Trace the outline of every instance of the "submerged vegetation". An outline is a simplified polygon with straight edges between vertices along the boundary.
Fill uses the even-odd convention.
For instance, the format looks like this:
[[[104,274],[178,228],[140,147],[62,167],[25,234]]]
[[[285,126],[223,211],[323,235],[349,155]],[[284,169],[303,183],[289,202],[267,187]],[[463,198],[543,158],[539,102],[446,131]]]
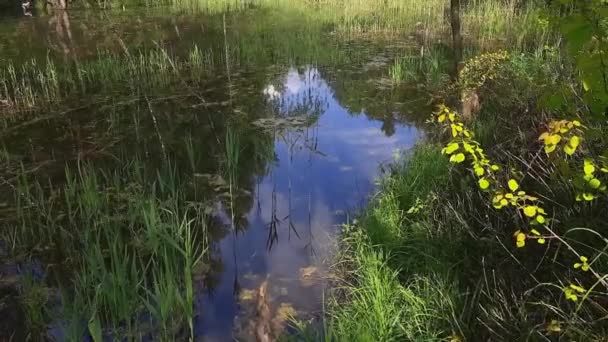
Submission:
[[[39,260],[55,260],[40,274],[24,273],[29,285],[22,287],[20,295],[27,320],[26,331],[20,338],[38,339],[46,335],[46,327],[52,320],[49,310],[55,305],[54,312],[61,312],[58,322],[63,322],[66,335],[71,340],[80,340],[87,330],[98,341],[105,335],[115,338],[155,333],[168,337],[182,331],[192,336],[193,302],[194,298],[193,281],[203,274],[195,274],[203,258],[208,234],[204,207],[187,203],[178,181],[170,171],[159,173],[155,179],[147,179],[142,163],[135,161],[110,174],[101,173],[86,165],[80,165],[77,175],[66,169],[65,183],[60,186],[29,181],[27,176],[21,177],[16,190],[16,208],[11,218],[3,222],[2,239],[11,255],[22,260],[24,267],[30,267]],[[50,293],[44,284],[45,278],[47,282],[58,285],[61,293]],[[68,278],[64,278],[67,269],[73,270]]]
[[[313,251],[312,210],[319,195],[300,173],[319,173],[320,188],[345,176],[354,166],[325,153],[318,136],[325,109],[338,107],[354,117],[365,113],[390,138],[406,113],[425,117],[426,138],[407,153],[397,154],[363,213],[343,228],[321,330],[301,324],[303,334],[288,337],[328,341],[539,340],[598,340],[607,335],[606,194],[608,167],[606,62],[606,1],[563,1],[469,0],[460,5],[464,52],[452,49],[448,1],[280,0],[194,0],[104,1],[70,3],[75,7],[115,9],[134,7],[144,12],[134,33],[108,22],[105,16],[89,20],[112,31],[112,38],[80,52],[66,12],[50,13],[44,37],[52,48],[42,54],[26,49],[11,54],[20,43],[0,39],[7,63],[0,66],[1,161],[0,312],[0,339],[37,340],[193,340],[205,334],[196,318],[206,312],[211,323],[231,329],[244,301],[258,301],[252,329],[260,336],[279,334],[287,317],[299,314],[288,302],[271,304],[272,297],[288,298],[283,276],[272,278],[270,262],[258,247],[277,248],[282,222],[289,238],[300,239],[292,196],[298,186],[307,188],[306,200],[293,198],[294,206],[306,207],[311,241],[301,249]],[[333,178],[312,167],[313,155],[324,158],[341,172]],[[374,139],[369,131],[330,131],[331,136],[352,132],[360,142]],[[200,306],[216,294],[222,309],[210,313]],[[322,210],[339,212],[348,195],[331,188],[341,198]],[[150,27],[163,32],[152,42],[140,42]],[[437,105],[436,113],[426,112],[428,106],[414,107],[415,102]],[[299,149],[307,152],[306,162],[292,158]],[[275,171],[280,162],[287,163],[287,177]],[[317,268],[305,264],[299,273],[317,273]],[[260,198],[260,187],[272,187],[267,198]],[[283,311],[283,316],[275,320],[270,313]],[[342,126],[342,122],[323,122],[327,126]],[[276,194],[284,182],[287,194]],[[238,273],[243,264],[250,273]]]

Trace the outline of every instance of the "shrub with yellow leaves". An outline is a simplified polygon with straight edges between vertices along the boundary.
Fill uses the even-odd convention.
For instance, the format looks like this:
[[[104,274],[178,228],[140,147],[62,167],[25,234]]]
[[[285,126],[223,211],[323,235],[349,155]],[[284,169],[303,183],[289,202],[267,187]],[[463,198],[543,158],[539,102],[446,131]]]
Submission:
[[[474,140],[474,133],[468,129],[460,119],[457,113],[444,105],[440,105],[434,116],[436,122],[443,126],[445,130],[450,132],[451,138],[442,150],[443,154],[450,156],[450,163],[461,164],[467,161],[468,168],[477,179],[478,186],[482,191],[492,193],[491,203],[495,209],[514,208],[519,212],[522,219],[527,220],[529,227],[516,229],[513,235],[514,241],[517,248],[525,248],[527,240],[535,240],[539,244],[545,244],[548,239],[555,239],[561,242],[565,241],[549,228],[550,216],[544,208],[538,197],[530,195],[525,191],[521,189],[519,182],[510,174],[498,176],[497,172],[504,169],[490,160],[478,142]],[[571,157],[579,150],[585,128],[578,120],[562,120],[551,122],[548,126],[549,130],[541,134],[539,138],[544,144],[544,150],[549,156],[555,153],[559,145],[564,152],[566,157]],[[586,185],[585,191],[577,196],[577,200],[591,201],[606,191],[606,182],[599,178],[599,174],[608,174],[608,164],[604,158],[599,163],[590,158],[584,158],[583,163],[583,173],[582,178]],[[600,282],[608,287],[604,280],[608,275],[599,274],[593,270],[592,264],[587,257],[581,255],[578,262],[574,263],[572,268],[593,274],[597,279],[596,284]],[[571,301],[577,301],[581,295],[585,295],[589,292],[581,285],[571,283],[562,288],[565,298]],[[505,185],[498,179],[508,179]],[[542,228],[547,233],[543,234],[538,230]]]
[[[509,57],[508,51],[501,50],[500,51],[481,54],[467,61],[459,73],[459,82],[461,87],[464,91],[468,91],[482,87],[487,81],[494,80],[502,75],[500,68]]]
[[[549,130],[543,133],[539,136],[539,140],[544,143],[544,149],[547,154],[554,152],[559,145],[563,145],[563,151],[568,155],[573,155],[582,141],[582,134],[585,127],[577,120],[568,121],[568,120],[551,121],[548,126]]]
[[[547,213],[541,206],[538,198],[530,195],[520,189],[519,182],[510,176],[505,187],[499,183],[495,173],[503,169],[498,165],[491,162],[478,142],[474,140],[474,133],[465,127],[458,114],[444,105],[440,105],[438,110],[435,114],[436,121],[450,131],[452,138],[442,150],[442,153],[450,156],[450,162],[457,164],[462,163],[466,160],[470,162],[472,174],[477,178],[478,185],[481,190],[493,192],[492,203],[495,209],[501,209],[511,206],[519,210],[531,226],[542,226],[548,224]],[[542,236],[538,230],[530,228],[528,236],[519,229],[514,234],[517,247],[524,247],[526,238],[533,238],[540,244],[545,244],[547,236]]]

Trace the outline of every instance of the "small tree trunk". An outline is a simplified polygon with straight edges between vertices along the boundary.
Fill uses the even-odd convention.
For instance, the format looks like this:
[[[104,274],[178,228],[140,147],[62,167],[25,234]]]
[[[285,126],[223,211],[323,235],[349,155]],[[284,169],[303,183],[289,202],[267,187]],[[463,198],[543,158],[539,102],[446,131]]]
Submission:
[[[52,10],[63,10],[67,9],[67,0],[46,0],[45,2],[45,6],[47,9],[47,11],[49,6],[50,6]]]
[[[453,48],[454,58],[454,77],[458,78],[459,63],[462,61],[462,51],[463,47],[461,31],[460,10],[460,0],[450,0],[450,18],[452,33]]]

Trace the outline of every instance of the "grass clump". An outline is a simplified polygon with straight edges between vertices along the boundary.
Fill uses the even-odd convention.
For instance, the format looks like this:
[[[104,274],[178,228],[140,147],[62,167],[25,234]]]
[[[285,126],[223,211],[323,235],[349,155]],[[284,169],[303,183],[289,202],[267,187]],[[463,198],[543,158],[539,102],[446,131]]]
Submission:
[[[54,260],[60,271],[46,270],[48,280],[24,288],[24,306],[29,324],[37,327],[41,337],[46,335],[46,326],[59,321],[70,340],[78,341],[90,335],[94,338],[132,339],[147,335],[167,340],[183,336],[193,336],[195,269],[205,256],[206,222],[202,206],[187,202],[171,172],[159,172],[155,180],[144,173],[141,164],[135,162],[108,175],[82,164],[77,174],[66,171],[65,182],[59,186],[43,185],[37,181],[30,183],[24,175],[20,183],[16,201],[17,205],[14,219],[4,223],[2,240],[10,243],[13,259],[25,255],[47,261]],[[61,288],[62,296],[52,301],[47,289]],[[52,302],[58,302],[63,310],[57,310]],[[52,317],[44,312],[54,312],[56,317]]]
[[[68,100],[73,100],[76,95],[100,94],[104,95],[115,94],[130,95],[153,91],[162,91],[172,85],[178,85],[181,81],[195,82],[199,80],[209,65],[209,58],[195,45],[185,59],[170,55],[163,47],[131,54],[103,54],[95,60],[74,65],[64,64],[57,65],[53,60],[48,59],[43,64],[34,59],[19,66],[9,65],[0,69],[0,98],[3,102],[2,111],[9,113],[33,111],[39,109],[43,106],[56,105]]]
[[[345,229],[338,271],[340,282],[330,304],[325,338],[342,341],[396,341],[407,340],[430,341],[463,335],[462,312],[465,302],[459,286],[459,270],[462,266],[456,256],[465,245],[452,226],[433,226],[430,219],[435,214],[431,208],[436,198],[430,195],[449,184],[448,165],[437,147],[420,145],[406,161],[395,165],[390,175],[383,180],[378,194],[359,221]]]

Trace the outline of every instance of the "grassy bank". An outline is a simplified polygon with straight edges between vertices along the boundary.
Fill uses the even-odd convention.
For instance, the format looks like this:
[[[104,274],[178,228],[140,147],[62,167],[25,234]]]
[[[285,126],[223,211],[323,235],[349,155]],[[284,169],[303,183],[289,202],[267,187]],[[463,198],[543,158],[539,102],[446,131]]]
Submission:
[[[199,13],[220,13],[244,11],[255,9],[273,9],[285,12],[296,12],[324,23],[337,32],[346,33],[390,33],[397,34],[410,33],[416,26],[432,33],[443,32],[449,28],[448,0],[431,0],[422,2],[411,0],[394,0],[376,1],[354,0],[246,0],[135,0],[132,4],[128,1],[104,1],[106,7],[139,6],[143,5],[148,7],[169,6],[178,12]],[[536,25],[538,19],[540,2],[509,0],[505,1],[497,0],[486,1],[480,0],[473,0],[465,2],[463,20],[463,31],[472,41],[479,40],[485,44],[494,45],[500,40],[508,40],[517,42],[534,35],[542,33]],[[82,5],[91,5],[83,2]]]
[[[483,54],[469,60],[460,73],[458,81],[441,94],[442,100],[455,105],[473,94],[480,99],[480,110],[471,114],[442,105],[430,116],[429,141],[418,147],[403,161],[398,162],[382,181],[378,192],[357,223],[345,230],[343,238],[344,252],[336,269],[340,280],[329,305],[325,333],[331,339],[348,341],[403,340],[577,340],[595,341],[604,339],[608,331],[605,321],[607,293],[606,235],[606,185],[608,170],[608,145],[606,129],[607,89],[601,79],[608,73],[601,61],[603,45],[591,37],[606,37],[606,30],[599,26],[586,37],[573,33],[574,28],[593,23],[596,17],[584,17],[595,9],[583,7],[590,12],[574,11],[555,20],[561,25],[555,30],[569,39],[562,49],[549,46],[534,54],[500,52]]]
[[[444,340],[454,333],[462,334],[462,330],[467,328],[460,321],[466,298],[460,292],[459,280],[467,266],[461,262],[461,250],[467,243],[460,230],[447,225],[437,226],[430,218],[422,215],[421,201],[429,201],[428,195],[436,189],[442,189],[450,184],[448,164],[436,146],[421,146],[408,158],[407,167],[399,166],[392,170],[393,176],[384,179],[378,194],[364,216],[344,233],[340,270],[349,270],[341,276],[345,281],[336,288],[335,302],[330,304],[329,335],[338,340],[381,341],[419,340],[423,341]],[[409,207],[420,209],[416,213]]]

